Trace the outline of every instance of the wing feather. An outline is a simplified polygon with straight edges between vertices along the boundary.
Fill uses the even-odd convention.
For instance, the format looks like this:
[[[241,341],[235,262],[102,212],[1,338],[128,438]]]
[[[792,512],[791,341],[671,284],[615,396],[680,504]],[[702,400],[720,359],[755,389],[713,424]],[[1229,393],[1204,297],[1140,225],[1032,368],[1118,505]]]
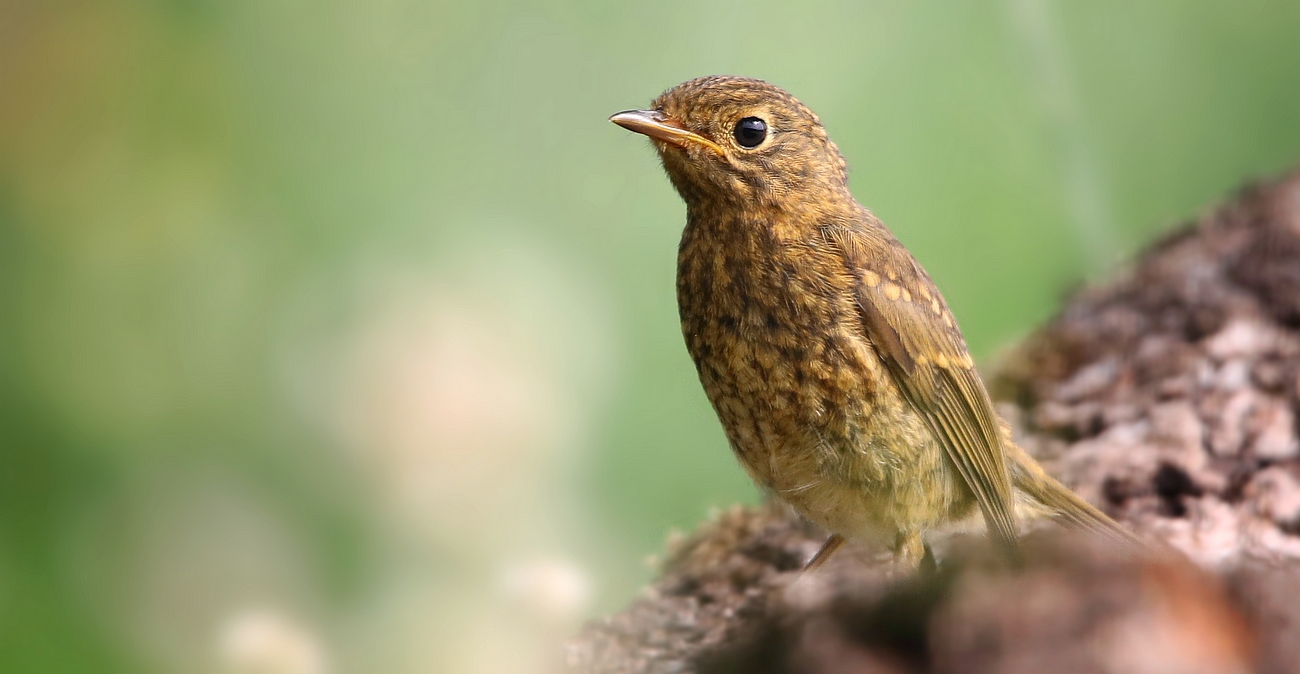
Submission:
[[[977,500],[992,536],[1009,549],[1015,550],[1017,531],[1013,511],[1013,497],[999,425],[986,389],[975,370],[963,338],[934,284],[906,250],[878,222],[871,221],[855,226],[838,226],[824,230],[845,257],[846,271],[854,277],[857,303],[863,329],[901,392],[922,417]],[[871,250],[884,250],[889,254],[869,256]]]

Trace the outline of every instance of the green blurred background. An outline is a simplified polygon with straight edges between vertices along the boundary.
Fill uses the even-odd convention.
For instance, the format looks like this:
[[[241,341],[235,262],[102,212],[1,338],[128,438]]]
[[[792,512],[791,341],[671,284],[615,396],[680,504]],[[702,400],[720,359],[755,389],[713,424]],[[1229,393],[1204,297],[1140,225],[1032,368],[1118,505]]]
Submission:
[[[758,499],[732,458],[680,342],[673,292],[675,247],[685,213],[646,141],[605,122],[611,112],[643,105],[664,88],[705,73],[749,74],[781,84],[817,110],[851,163],[854,193],[888,222],[944,288],[978,356],[987,357],[1049,315],[1067,288],[1116,266],[1129,252],[1250,178],[1280,171],[1300,157],[1300,3],[1284,0],[1107,2],[553,2],[0,0],[0,672],[553,672],[560,642],[586,617],[624,605],[651,573],[645,561],[672,528],[689,529],[712,507]]]

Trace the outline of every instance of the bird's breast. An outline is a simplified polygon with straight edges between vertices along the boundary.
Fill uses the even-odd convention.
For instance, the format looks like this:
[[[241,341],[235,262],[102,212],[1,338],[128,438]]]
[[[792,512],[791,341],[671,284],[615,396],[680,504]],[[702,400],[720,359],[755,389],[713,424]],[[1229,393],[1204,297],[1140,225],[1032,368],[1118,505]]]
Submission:
[[[679,254],[678,299],[684,337],[707,394],[718,413],[736,451],[749,463],[792,444],[849,443],[858,421],[870,415],[881,394],[879,377],[886,375],[862,334],[851,285],[840,259],[810,243],[785,241],[756,235],[729,239],[693,235],[688,231]]]

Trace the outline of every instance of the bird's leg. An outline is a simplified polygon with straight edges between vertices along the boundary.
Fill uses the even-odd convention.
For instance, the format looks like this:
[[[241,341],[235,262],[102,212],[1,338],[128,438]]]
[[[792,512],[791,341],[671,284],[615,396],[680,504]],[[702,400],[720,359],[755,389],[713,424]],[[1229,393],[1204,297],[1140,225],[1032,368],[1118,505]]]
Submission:
[[[831,556],[836,551],[845,543],[845,539],[838,534],[832,534],[825,542],[819,550],[803,568],[803,572],[810,572],[815,570],[825,563]]]
[[[897,535],[894,547],[895,559],[895,565],[901,570],[911,571],[923,568],[927,557],[933,559],[921,535],[917,533],[900,531]]]
[[[932,549],[928,543],[923,543],[924,553],[919,565],[919,573],[926,575],[932,575],[937,573],[937,562]]]

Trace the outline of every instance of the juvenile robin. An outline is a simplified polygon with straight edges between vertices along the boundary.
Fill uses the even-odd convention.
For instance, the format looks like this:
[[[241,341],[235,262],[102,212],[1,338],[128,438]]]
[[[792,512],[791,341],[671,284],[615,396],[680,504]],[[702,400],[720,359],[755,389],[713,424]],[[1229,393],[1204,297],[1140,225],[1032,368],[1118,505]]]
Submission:
[[[1013,442],[994,409],[951,311],[925,270],[874,215],[855,200],[847,187],[847,164],[813,112],[782,89],[755,79],[715,76],[691,80],[661,94],[648,109],[616,113],[610,121],[651,138],[669,178],[688,208],[678,255],[677,295],[684,338],[706,393],[720,419],[735,455],[757,484],[833,534],[807,566],[814,569],[847,539],[892,549],[900,564],[916,566],[926,553],[923,534],[936,528],[982,522],[991,537],[1015,555],[1018,516],[1046,516],[1128,541],[1136,538],[1055,480]]]

